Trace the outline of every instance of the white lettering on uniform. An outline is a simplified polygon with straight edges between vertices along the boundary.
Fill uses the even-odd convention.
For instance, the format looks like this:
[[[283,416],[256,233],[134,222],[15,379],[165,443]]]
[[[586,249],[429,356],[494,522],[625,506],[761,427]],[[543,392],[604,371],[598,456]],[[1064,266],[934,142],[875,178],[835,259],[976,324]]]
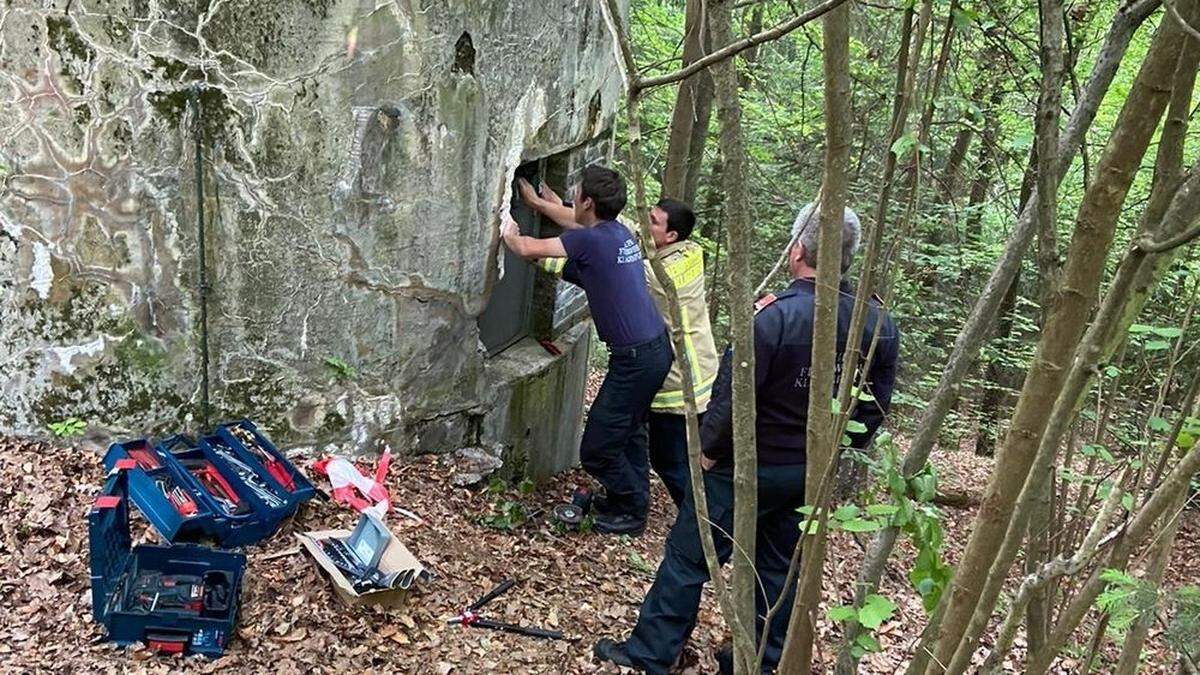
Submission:
[[[640,247],[633,239],[627,239],[618,252],[617,264],[624,264],[637,262],[642,259]]]

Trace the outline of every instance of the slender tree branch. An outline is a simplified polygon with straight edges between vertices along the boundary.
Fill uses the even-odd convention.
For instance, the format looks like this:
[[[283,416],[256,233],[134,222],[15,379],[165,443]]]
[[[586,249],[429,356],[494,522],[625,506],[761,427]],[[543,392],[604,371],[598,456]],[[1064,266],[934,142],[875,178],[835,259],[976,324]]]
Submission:
[[[1124,492],[1120,487],[1126,479],[1124,474],[1110,493],[1078,550],[1070,558],[1062,557],[1044,564],[1033,574],[1026,577],[1021,586],[997,637],[995,645],[980,669],[981,674],[988,675],[999,671],[1002,660],[1011,647],[1022,617],[1034,591],[1045,586],[1054,579],[1075,574],[1082,570],[1095,554],[1105,528],[1120,504]]]
[[[780,38],[820,17],[831,10],[847,2],[847,0],[826,0],[826,1],[799,15],[774,27],[734,42],[675,72],[637,80],[633,86],[640,90],[670,84],[688,78],[701,70],[760,44]],[[637,71],[630,68],[631,73]]]
[[[1141,250],[1147,253],[1160,253],[1173,249],[1191,242],[1200,236],[1200,223],[1190,229],[1165,240],[1157,242],[1151,241],[1147,238],[1139,240],[1136,246]]]
[[[1173,18],[1185,32],[1195,40],[1200,41],[1200,32],[1181,16],[1175,6],[1173,1],[1164,0],[1164,4]]]

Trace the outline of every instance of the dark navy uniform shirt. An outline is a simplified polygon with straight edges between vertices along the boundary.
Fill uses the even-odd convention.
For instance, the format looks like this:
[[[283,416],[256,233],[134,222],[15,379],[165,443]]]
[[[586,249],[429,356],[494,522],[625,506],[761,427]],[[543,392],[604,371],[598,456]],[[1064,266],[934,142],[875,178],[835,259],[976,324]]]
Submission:
[[[560,238],[568,257],[564,278],[582,287],[586,294],[590,312],[600,339],[611,347],[627,346],[655,339],[666,331],[666,326],[651,297],[645,277],[641,248],[633,234],[620,222],[614,220],[601,222],[591,227],[563,232]]]
[[[797,279],[755,316],[755,343],[756,425],[759,462],[765,464],[793,464],[806,462],[806,436],[814,313],[815,285],[813,279]],[[867,427],[865,432],[850,434],[852,447],[863,448],[880,425],[889,408],[896,377],[899,348],[899,334],[891,318],[874,297],[867,303],[867,315],[861,341],[861,353],[864,361],[881,311],[883,315],[879,338],[864,389],[876,400],[858,402],[853,417]],[[727,460],[732,458],[731,350],[727,350],[722,360],[708,410],[703,420],[701,438],[704,455],[712,459]],[[855,298],[850,286],[844,280],[841,288],[838,316],[836,367],[840,370]],[[838,372],[830,399],[836,395]]]

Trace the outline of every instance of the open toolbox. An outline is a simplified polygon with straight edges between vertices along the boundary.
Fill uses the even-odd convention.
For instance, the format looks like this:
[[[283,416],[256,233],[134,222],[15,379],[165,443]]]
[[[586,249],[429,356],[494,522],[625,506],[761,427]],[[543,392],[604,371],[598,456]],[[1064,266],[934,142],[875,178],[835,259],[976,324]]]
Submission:
[[[248,419],[218,426],[213,433],[196,440],[184,435],[172,436],[156,444],[144,439],[113,443],[102,460],[109,476],[89,515],[93,614],[107,629],[109,638],[121,644],[143,641],[151,648],[166,652],[220,654],[234,626],[245,555],[208,548],[199,542],[227,548],[251,544],[271,537],[302,503],[320,493]],[[170,546],[131,546],[129,526],[131,503]]]
[[[104,459],[105,469],[123,468],[129,472],[129,496],[156,529],[170,542],[211,540],[222,546],[240,546],[263,540],[273,535],[283,520],[293,515],[302,503],[317,494],[315,487],[265,438],[248,419],[218,426],[215,433],[201,437],[198,441],[184,435],[173,436],[153,445],[144,439],[115,443],[110,447]]]
[[[108,638],[124,646],[140,640],[152,649],[169,653],[198,653],[214,656],[221,655],[235,628],[239,597],[246,560],[243,554],[216,550],[193,544],[179,544],[170,546],[132,545],[129,522],[129,479],[133,474],[122,467],[112,472],[89,514],[90,566],[93,610],[96,620],[107,628]]]

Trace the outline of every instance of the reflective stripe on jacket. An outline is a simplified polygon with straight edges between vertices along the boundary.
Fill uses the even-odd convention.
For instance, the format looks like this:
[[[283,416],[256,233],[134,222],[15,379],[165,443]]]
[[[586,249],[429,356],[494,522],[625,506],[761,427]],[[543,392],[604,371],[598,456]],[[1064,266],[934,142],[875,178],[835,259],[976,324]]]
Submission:
[[[684,414],[682,367],[689,367],[696,392],[697,410],[702,412],[707,408],[719,364],[719,357],[714,344],[706,300],[703,249],[691,240],[671,244],[657,251],[656,257],[661,260],[678,293],[686,354],[678,355],[651,406],[653,411]],[[670,328],[675,328],[667,307],[666,292],[647,263],[646,269],[651,295]]]

